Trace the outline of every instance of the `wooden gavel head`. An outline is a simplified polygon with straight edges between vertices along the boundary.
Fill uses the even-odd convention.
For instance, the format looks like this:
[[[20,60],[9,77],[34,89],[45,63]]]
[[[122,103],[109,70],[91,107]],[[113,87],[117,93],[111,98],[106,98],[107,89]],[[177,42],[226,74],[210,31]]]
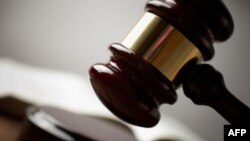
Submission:
[[[231,16],[224,4],[219,0],[152,0],[147,3],[145,13],[140,20],[132,30],[120,44],[112,44],[109,48],[113,54],[110,60],[107,64],[96,64],[91,67],[89,72],[92,85],[98,97],[109,110],[122,119],[133,124],[145,127],[151,127],[157,124],[160,118],[158,107],[164,103],[172,104],[178,99],[175,91],[182,83],[182,79],[188,70],[192,65],[197,64],[212,58],[214,54],[213,42],[220,41],[224,41],[230,37],[233,31],[233,21]]]

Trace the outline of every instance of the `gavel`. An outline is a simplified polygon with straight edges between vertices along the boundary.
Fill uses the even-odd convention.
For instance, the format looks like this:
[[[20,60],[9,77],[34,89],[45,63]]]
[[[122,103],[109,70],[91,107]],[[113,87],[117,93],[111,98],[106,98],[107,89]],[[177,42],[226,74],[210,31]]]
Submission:
[[[234,28],[233,20],[228,10],[221,0],[152,0],[146,3],[145,13],[139,21],[121,43],[112,43],[109,48],[112,53],[109,63],[103,64],[99,63],[92,66],[89,71],[90,80],[94,90],[98,97],[109,110],[118,117],[127,122],[138,126],[147,127],[154,127],[160,120],[159,106],[163,104],[174,104],[178,98],[175,90],[182,86],[185,95],[191,99],[196,104],[209,106],[213,108],[231,124],[250,125],[250,109],[233,95],[225,86],[222,74],[215,69],[210,65],[201,62],[213,59],[214,51],[213,43],[225,41],[232,35]]]

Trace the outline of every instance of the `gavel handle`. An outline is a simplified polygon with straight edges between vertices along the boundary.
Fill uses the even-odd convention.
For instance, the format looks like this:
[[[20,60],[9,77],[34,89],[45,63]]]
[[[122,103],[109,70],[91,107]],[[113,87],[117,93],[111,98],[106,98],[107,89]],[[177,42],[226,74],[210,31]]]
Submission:
[[[191,99],[195,104],[202,105],[206,105],[211,107],[214,109],[230,123],[232,124],[243,125],[250,125],[250,109],[233,95],[233,94],[229,92],[225,85],[222,74],[216,70],[211,66],[207,64],[201,64],[203,65],[198,65],[190,67],[189,72],[184,78],[183,84],[183,88],[185,95]]]
[[[243,125],[247,124],[250,125],[250,109],[240,101],[228,91],[226,91],[224,97],[218,101],[209,105],[210,106],[213,108],[228,121],[232,124],[238,124]]]

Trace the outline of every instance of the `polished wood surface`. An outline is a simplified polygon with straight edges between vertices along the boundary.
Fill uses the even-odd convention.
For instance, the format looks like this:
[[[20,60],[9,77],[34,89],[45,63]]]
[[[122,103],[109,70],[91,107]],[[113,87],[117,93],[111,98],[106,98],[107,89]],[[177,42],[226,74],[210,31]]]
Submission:
[[[38,141],[71,141],[105,141],[116,140],[125,141],[136,141],[136,140],[132,132],[127,126],[123,124],[110,119],[106,119],[102,117],[90,116],[86,115],[78,114],[61,109],[53,107],[29,107],[26,113],[26,117],[19,141],[35,140]]]
[[[211,66],[207,64],[201,64],[203,65],[198,65],[192,66],[189,71],[184,78],[183,83],[183,88],[185,95],[191,99],[195,104],[202,105],[206,105],[211,107],[214,109],[226,119],[229,123],[239,125],[250,125],[250,109],[240,101],[226,88],[222,74],[216,70]]]
[[[20,134],[22,127],[22,122],[20,121],[0,114],[0,140],[3,141],[17,141],[18,138]]]
[[[202,53],[205,60],[210,60],[214,55],[213,41],[224,41],[228,39],[232,35],[234,28],[234,24],[231,15],[226,7],[221,0],[201,0],[203,1],[195,0],[168,0],[164,1],[158,0],[150,0],[146,6],[146,10],[160,16],[176,28],[190,40]]]
[[[95,91],[97,95],[104,104],[108,108],[115,114],[119,117],[126,121],[140,126],[151,127],[158,123],[160,116],[158,109],[159,105],[163,103],[167,103],[172,104],[177,100],[177,96],[174,90],[171,86],[171,82],[167,79],[156,69],[150,64],[145,61],[128,49],[123,46],[119,44],[113,44],[109,47],[114,56],[112,58],[109,63],[105,64],[97,64],[92,67],[90,71],[91,82]]]
[[[150,64],[148,60],[140,54],[140,50],[145,50],[145,45],[147,49],[150,41],[155,41],[149,37],[157,37],[148,34],[153,33],[161,33],[155,24],[154,20],[150,20],[151,26],[148,24],[143,28],[137,28],[137,25],[135,29],[144,29],[139,31],[144,34],[138,34],[138,40],[130,40],[135,34],[127,39],[125,46],[118,44],[112,44],[110,47],[112,54],[108,63],[99,63],[91,67],[89,72],[92,85],[98,97],[109,110],[119,117],[127,122],[137,125],[147,127],[151,127],[156,125],[160,119],[159,106],[164,103],[172,104],[177,100],[177,96],[175,92],[176,87],[175,82],[164,76],[159,66]],[[225,41],[232,35],[234,28],[234,24],[231,15],[221,0],[206,0],[202,1],[196,0],[151,0],[146,5],[146,12],[159,16],[185,36],[190,41],[195,45],[202,55],[202,58],[206,61],[211,59],[214,55],[214,50],[213,43],[219,41]],[[208,71],[205,75],[203,71],[194,71],[196,67],[199,67],[197,58],[191,58],[179,70],[178,80],[177,84],[183,84],[185,94],[197,104],[204,104],[212,107],[220,114],[232,124],[248,124],[249,115],[250,111],[248,107],[235,98],[225,87],[220,74],[215,71],[209,71],[209,67],[204,69]],[[173,65],[180,58],[177,54],[175,59],[171,58]],[[154,46],[148,51],[155,51],[158,46]],[[140,20],[138,25],[142,25],[145,19]],[[164,58],[168,58],[171,54],[168,52]],[[129,45],[136,45],[136,50]],[[157,17],[156,23],[161,23]],[[165,61],[162,56],[160,61]],[[169,65],[169,70],[174,68]],[[175,48],[173,43],[171,49]],[[157,30],[157,32],[152,31],[152,29]],[[186,51],[183,49],[178,52]],[[203,88],[204,84],[208,87]],[[157,50],[158,53],[163,50]],[[144,39],[143,35],[147,36]],[[149,52],[153,54],[156,52]],[[133,41],[131,44],[129,41]]]
[[[124,124],[119,122],[112,119],[102,117],[80,114],[75,113],[71,112],[58,108],[46,106],[35,106],[22,100],[12,97],[5,97],[0,99],[0,140],[3,141],[67,141],[95,141],[93,140],[104,141],[116,140],[125,141],[136,141],[134,134],[131,129]]]

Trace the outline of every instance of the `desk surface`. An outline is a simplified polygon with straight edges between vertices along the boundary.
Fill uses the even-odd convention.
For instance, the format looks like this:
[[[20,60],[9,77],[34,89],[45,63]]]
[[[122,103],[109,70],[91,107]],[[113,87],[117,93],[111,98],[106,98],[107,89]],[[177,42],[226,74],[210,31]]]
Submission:
[[[6,96],[8,94],[33,103],[40,105],[46,105],[58,107],[74,112],[92,115],[97,115],[114,119],[120,121],[120,120],[113,116],[100,102],[97,98],[92,90],[88,81],[81,77],[74,74],[58,71],[35,67],[16,62],[12,60],[4,59],[0,59],[0,97]],[[196,141],[203,141],[200,137],[189,129],[184,125],[175,119],[168,115],[163,115],[162,119],[156,127],[152,128],[142,128],[129,125],[139,140],[147,141],[154,140],[158,138],[176,138],[182,140],[182,139]],[[4,132],[0,132],[0,134]]]

